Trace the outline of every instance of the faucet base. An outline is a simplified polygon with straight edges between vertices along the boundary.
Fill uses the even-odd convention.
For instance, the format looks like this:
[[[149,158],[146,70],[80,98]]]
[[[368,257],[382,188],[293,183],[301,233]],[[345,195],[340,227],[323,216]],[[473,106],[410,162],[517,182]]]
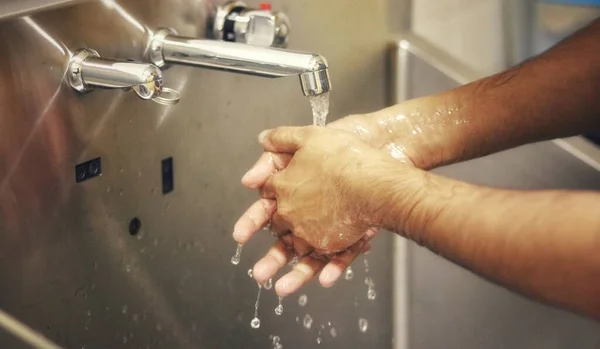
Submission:
[[[85,84],[82,73],[83,69],[83,65],[86,60],[90,57],[101,57],[97,51],[90,49],[83,49],[76,51],[69,63],[68,70],[68,80],[71,87],[77,91],[83,93],[90,91],[90,88]]]
[[[164,58],[163,51],[164,42],[167,36],[172,35],[177,35],[177,33],[174,29],[170,28],[160,28],[151,38],[148,47],[147,55],[151,62],[158,67],[161,68],[165,67],[167,64]]]

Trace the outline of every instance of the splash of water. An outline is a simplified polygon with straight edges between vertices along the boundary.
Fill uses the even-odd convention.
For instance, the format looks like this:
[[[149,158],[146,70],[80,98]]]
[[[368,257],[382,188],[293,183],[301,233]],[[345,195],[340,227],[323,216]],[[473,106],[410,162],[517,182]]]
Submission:
[[[243,246],[242,244],[238,244],[234,255],[233,257],[232,255],[231,262],[233,265],[237,265],[240,263]]]
[[[273,282],[271,277],[265,284],[264,287],[267,291],[268,290],[272,289],[273,285]]]
[[[375,285],[373,281],[370,277],[366,277],[368,278],[365,278],[365,284],[366,284],[368,288],[367,293],[367,298],[370,300],[375,300],[376,296]]]
[[[303,307],[306,306],[307,302],[307,295],[303,294],[299,297],[298,301],[299,305]]]
[[[258,317],[258,311],[260,299],[261,289],[262,291],[262,287],[261,285],[257,283],[258,287],[257,299],[256,299],[254,311],[254,317],[251,321],[251,323],[250,323],[252,328],[256,329],[260,327],[260,320]]]
[[[282,315],[283,311],[283,307],[282,302],[283,297],[279,297],[279,303],[277,307],[275,309],[275,314],[278,316]]]
[[[351,267],[352,266],[348,266],[345,272],[345,280],[352,280],[354,273],[353,275],[353,271]]]
[[[368,321],[366,319],[362,318],[360,318],[358,323],[360,331],[364,333],[365,332],[367,331],[368,327]]]
[[[308,314],[306,314],[303,320],[303,325],[306,329],[310,329],[312,326],[313,321],[312,317]]]

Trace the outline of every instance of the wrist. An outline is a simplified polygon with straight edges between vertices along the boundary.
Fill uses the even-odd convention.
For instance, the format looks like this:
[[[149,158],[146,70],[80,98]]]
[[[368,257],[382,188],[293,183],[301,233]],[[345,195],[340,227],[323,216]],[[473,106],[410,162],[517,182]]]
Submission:
[[[368,170],[358,173],[361,185],[353,188],[359,190],[354,195],[356,202],[365,203],[361,210],[364,214],[360,219],[366,226],[381,228],[404,235],[406,231],[413,231],[424,218],[420,210],[426,197],[427,177],[427,172],[406,164],[401,163],[386,155],[378,159]],[[422,212],[430,212],[426,210]]]
[[[462,139],[466,133],[465,129],[468,123],[464,122],[465,116],[460,104],[452,93],[409,100],[367,116],[372,124],[377,125],[380,139],[381,147],[390,151],[400,149],[415,167],[427,170],[458,161],[462,158]]]

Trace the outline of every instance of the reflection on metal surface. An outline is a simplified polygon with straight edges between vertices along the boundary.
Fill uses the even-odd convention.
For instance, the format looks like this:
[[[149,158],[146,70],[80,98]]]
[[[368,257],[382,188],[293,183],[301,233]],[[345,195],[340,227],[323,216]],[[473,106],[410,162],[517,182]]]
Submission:
[[[167,29],[160,29],[150,41],[149,55],[152,62],[160,67],[170,63],[175,63],[268,77],[300,76],[302,91],[307,96],[313,96],[329,92],[331,87],[327,62],[324,57],[315,54],[290,51],[243,44],[177,36],[173,30]]]
[[[0,19],[10,18],[10,17],[26,15],[35,12],[45,10],[56,7],[63,6],[77,2],[85,1],[83,0],[0,0]]]
[[[114,10],[124,19],[134,27],[138,29],[139,31],[144,32],[146,31],[146,28],[128,12],[114,0],[101,0],[104,5],[108,8]]]
[[[61,348],[44,337],[8,314],[1,310],[0,311],[0,328],[11,334],[36,349],[59,349]]]
[[[26,17],[22,17],[23,21],[33,28],[38,34],[45,39],[52,45],[55,47],[64,55],[67,53],[65,48],[58,42],[53,38],[42,28],[34,21],[28,16],[24,16]]]

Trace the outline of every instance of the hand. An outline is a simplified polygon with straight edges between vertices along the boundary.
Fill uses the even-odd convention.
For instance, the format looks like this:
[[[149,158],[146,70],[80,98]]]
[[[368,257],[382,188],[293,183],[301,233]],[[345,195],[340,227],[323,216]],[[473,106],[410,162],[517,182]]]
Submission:
[[[271,277],[292,258],[293,252],[285,247],[293,246],[296,253],[304,256],[294,270],[279,281],[276,287],[279,295],[286,295],[294,291],[311,278],[325,265],[326,261],[314,257],[314,252],[329,253],[348,250],[334,257],[321,274],[320,281],[325,286],[331,286],[340,276],[349,263],[368,245],[368,241],[376,231],[370,227],[376,226],[361,203],[366,201],[355,198],[357,184],[366,185],[364,172],[367,163],[373,165],[380,161],[390,161],[389,156],[369,146],[350,133],[323,128],[308,127],[304,128],[285,128],[274,131],[260,142],[268,149],[278,153],[268,153],[268,165],[259,169],[264,170],[270,166],[278,172],[271,176],[269,171],[262,175],[269,178],[263,185],[263,198],[254,204],[236,224],[234,236],[238,242],[243,243],[258,229],[268,223],[271,216],[273,227],[278,235],[290,231],[294,233],[283,236],[271,249],[265,258],[255,265],[254,276],[260,282],[264,282]],[[347,168],[351,165],[357,166],[359,170]]]

